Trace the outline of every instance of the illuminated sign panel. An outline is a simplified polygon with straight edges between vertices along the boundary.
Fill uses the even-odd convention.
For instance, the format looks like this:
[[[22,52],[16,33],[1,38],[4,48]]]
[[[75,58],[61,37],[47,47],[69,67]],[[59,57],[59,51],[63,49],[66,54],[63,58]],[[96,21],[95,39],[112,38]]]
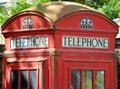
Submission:
[[[84,37],[70,36],[63,36],[62,39],[62,46],[65,47],[72,47],[85,48],[103,48],[107,49],[108,47],[108,38],[103,38],[89,37]]]
[[[37,36],[33,37],[29,37],[17,38],[12,38],[11,41],[11,48],[26,48],[39,47],[48,47],[48,36]]]

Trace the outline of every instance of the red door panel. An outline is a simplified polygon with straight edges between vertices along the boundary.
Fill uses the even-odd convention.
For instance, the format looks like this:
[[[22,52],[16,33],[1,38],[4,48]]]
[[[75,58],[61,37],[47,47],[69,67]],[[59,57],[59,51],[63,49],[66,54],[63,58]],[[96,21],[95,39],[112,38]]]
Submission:
[[[100,63],[94,62],[96,63],[88,62],[65,62],[64,64],[63,81],[64,79],[63,84],[63,89],[110,89],[110,69],[109,71],[110,66],[109,63]]]
[[[42,62],[30,62],[28,63],[12,63],[7,65],[7,85],[8,85],[7,89],[42,89],[42,82],[43,84],[42,77]]]

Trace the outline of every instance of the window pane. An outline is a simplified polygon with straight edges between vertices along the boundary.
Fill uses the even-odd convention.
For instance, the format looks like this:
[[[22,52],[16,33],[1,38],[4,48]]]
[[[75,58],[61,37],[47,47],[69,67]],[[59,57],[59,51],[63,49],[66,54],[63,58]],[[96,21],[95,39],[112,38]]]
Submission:
[[[71,70],[71,84],[70,89],[80,89],[80,70]]]
[[[104,89],[104,71],[96,71],[96,89]]]
[[[83,89],[92,89],[92,71],[88,70],[84,70],[83,73]]]
[[[30,70],[30,89],[37,89],[37,70]]]
[[[27,74],[28,74],[27,70],[21,70],[20,72],[21,84],[21,89],[27,89],[27,81],[28,79]]]
[[[18,89],[18,70],[12,70],[11,73],[11,85],[12,83],[11,88],[12,89]]]

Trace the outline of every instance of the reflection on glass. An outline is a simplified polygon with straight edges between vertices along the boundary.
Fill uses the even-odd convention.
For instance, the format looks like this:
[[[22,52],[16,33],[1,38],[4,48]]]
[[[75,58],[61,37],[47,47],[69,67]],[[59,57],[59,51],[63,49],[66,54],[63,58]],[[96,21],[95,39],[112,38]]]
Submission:
[[[18,70],[12,70],[11,73],[11,89],[18,89]]]
[[[71,82],[70,89],[80,89],[80,70],[71,70]]]
[[[83,89],[92,89],[92,71],[88,70],[84,70],[83,73]]]
[[[104,89],[104,71],[96,71],[96,89]]]
[[[20,73],[21,85],[21,89],[27,89],[27,85],[28,75],[27,77],[28,71],[26,70],[21,70]]]
[[[37,70],[30,70],[30,89],[37,89]]]

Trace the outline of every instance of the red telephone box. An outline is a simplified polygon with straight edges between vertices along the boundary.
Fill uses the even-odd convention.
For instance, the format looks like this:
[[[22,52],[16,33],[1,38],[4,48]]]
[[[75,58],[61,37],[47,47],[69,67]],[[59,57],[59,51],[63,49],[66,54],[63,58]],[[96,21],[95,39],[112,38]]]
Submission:
[[[115,38],[117,31],[118,28],[115,23],[114,23],[104,16],[96,12],[88,11],[79,11],[67,15],[60,19],[55,23],[56,29],[56,33],[55,35],[56,39],[60,39],[59,41],[57,40],[55,44],[56,44],[57,51],[60,52],[57,54],[61,57],[58,57],[58,78],[59,82],[58,89],[117,89],[116,84],[117,84],[116,71],[116,61],[114,53],[115,45]]]
[[[6,49],[4,53],[3,66],[3,89],[47,89],[51,86],[51,80],[52,80],[50,76],[51,76],[51,59],[50,54],[54,47],[53,32],[52,25],[51,21],[41,14],[36,12],[25,11],[17,14],[9,19],[3,26],[2,29],[3,27],[2,31],[5,37],[5,41],[6,43],[5,47]]]
[[[116,65],[116,61],[114,49],[115,49],[115,37],[118,32],[118,26],[113,22],[109,19],[103,15],[99,13],[94,11],[88,10],[77,11],[75,10],[55,20],[54,21],[49,19],[46,14],[33,11],[27,11],[21,12],[15,15],[8,20],[2,27],[2,32],[5,37],[5,48],[3,62],[3,72],[2,76],[3,82],[2,80],[3,85],[2,89],[117,89]],[[55,4],[58,5],[58,3]],[[62,9],[65,10],[67,9]]]

